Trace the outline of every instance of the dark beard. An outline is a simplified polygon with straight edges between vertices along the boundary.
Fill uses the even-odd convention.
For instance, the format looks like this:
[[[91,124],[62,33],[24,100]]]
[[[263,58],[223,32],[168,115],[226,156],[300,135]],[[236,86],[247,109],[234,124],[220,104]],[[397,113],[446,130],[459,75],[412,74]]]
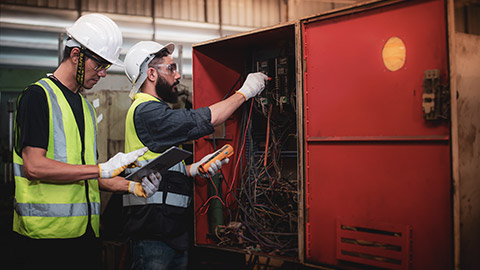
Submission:
[[[159,78],[155,86],[156,94],[164,101],[168,103],[177,103],[178,99],[178,91],[176,87],[175,86],[180,82],[176,81],[173,85],[171,85],[161,76],[159,76]]]

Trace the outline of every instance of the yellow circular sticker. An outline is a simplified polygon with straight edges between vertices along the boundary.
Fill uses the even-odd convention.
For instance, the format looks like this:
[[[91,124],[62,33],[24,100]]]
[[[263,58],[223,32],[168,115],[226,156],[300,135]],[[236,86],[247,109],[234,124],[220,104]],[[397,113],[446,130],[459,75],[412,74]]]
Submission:
[[[405,45],[401,39],[397,37],[392,37],[387,40],[384,46],[382,52],[382,56],[384,64],[388,70],[393,71],[397,71],[403,67],[406,59],[406,49]]]

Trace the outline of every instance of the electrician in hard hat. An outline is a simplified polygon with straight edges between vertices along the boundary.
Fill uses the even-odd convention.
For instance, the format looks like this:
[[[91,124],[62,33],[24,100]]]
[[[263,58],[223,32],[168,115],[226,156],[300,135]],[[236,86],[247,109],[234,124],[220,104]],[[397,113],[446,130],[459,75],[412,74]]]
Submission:
[[[13,230],[18,233],[17,250],[19,269],[23,263],[26,269],[98,269],[101,261],[101,247],[99,239],[100,207],[100,199],[99,188],[110,191],[129,192],[138,197],[149,197],[156,192],[161,176],[152,174],[141,183],[131,182],[117,175],[146,152],[147,148],[133,150],[126,154],[120,152],[108,161],[97,165],[97,151],[96,146],[97,120],[94,108],[80,93],[83,89],[90,89],[102,78],[106,76],[106,71],[111,64],[123,65],[119,59],[122,43],[122,35],[117,25],[108,17],[98,14],[90,14],[81,17],[71,26],[66,29],[68,36],[62,62],[52,74],[27,87],[19,96],[15,126],[15,146],[14,157],[15,192]]]
[[[177,146],[188,141],[197,139],[214,132],[214,126],[221,124],[248,99],[257,95],[264,89],[267,76],[261,73],[249,74],[240,90],[228,98],[210,106],[194,110],[188,109],[171,109],[167,103],[176,103],[178,95],[177,86],[181,77],[171,55],[175,49],[174,44],[170,43],[164,46],[153,41],[143,41],[134,45],[127,53],[125,59],[125,72],[132,84],[130,96],[134,100],[126,116],[125,151],[147,146],[149,150],[140,160],[147,161],[161,155],[163,151],[172,146]],[[132,269],[186,269],[188,248],[190,242],[188,229],[192,219],[191,205],[193,190],[193,181],[190,177],[198,176],[208,177],[198,170],[199,166],[213,154],[209,154],[198,162],[188,165],[181,162],[162,175],[163,179],[158,192],[148,199],[138,199],[124,194],[123,204],[126,215],[125,231],[130,239],[133,248]],[[227,159],[215,161],[208,170],[208,174],[213,175],[229,160]]]

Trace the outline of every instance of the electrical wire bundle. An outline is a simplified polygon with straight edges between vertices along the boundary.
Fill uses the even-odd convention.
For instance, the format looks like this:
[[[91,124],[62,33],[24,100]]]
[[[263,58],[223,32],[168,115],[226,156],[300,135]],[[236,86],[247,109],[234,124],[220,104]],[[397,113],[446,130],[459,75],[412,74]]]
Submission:
[[[255,107],[255,117],[251,117],[251,106],[249,114],[245,113],[242,122],[243,130],[247,131],[241,137],[242,149],[245,149],[246,163],[239,167],[244,168],[241,174],[239,187],[226,195],[233,197],[235,203],[229,203],[228,208],[236,207],[233,220],[224,226],[218,226],[215,233],[219,241],[218,245],[239,245],[249,250],[272,254],[291,256],[296,254],[298,246],[297,231],[298,209],[297,174],[295,165],[291,171],[283,170],[285,159],[290,159],[290,164],[296,164],[296,149],[287,152],[289,137],[295,139],[295,112],[288,112],[270,104],[268,111]]]
[[[209,188],[213,191],[209,194],[209,199],[201,205],[197,212],[202,215],[222,209],[224,222],[218,221],[220,217],[216,214],[217,221],[210,220],[210,229],[216,240],[218,246],[235,247],[257,252],[285,256],[296,257],[298,249],[298,207],[296,134],[295,91],[290,91],[288,102],[280,101],[274,94],[279,91],[265,91],[269,93],[266,97],[258,97],[250,101],[248,109],[244,110],[241,122],[241,132],[236,151],[238,157],[235,162],[233,179],[226,179],[221,171],[218,180],[210,178]],[[226,187],[226,194],[221,194],[221,189],[222,182]],[[235,85],[240,81],[240,77],[224,98],[230,95]],[[214,150],[217,144],[213,139]]]

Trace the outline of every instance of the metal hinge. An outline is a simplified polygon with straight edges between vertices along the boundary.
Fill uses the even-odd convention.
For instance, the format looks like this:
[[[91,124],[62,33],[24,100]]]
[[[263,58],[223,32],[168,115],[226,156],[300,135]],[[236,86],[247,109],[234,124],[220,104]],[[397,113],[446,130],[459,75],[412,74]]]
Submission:
[[[450,92],[449,87],[444,85],[440,84],[440,71],[437,69],[433,70],[424,70],[423,87],[423,94],[422,96],[423,100],[422,104],[424,115],[425,120],[449,119],[450,105]]]

